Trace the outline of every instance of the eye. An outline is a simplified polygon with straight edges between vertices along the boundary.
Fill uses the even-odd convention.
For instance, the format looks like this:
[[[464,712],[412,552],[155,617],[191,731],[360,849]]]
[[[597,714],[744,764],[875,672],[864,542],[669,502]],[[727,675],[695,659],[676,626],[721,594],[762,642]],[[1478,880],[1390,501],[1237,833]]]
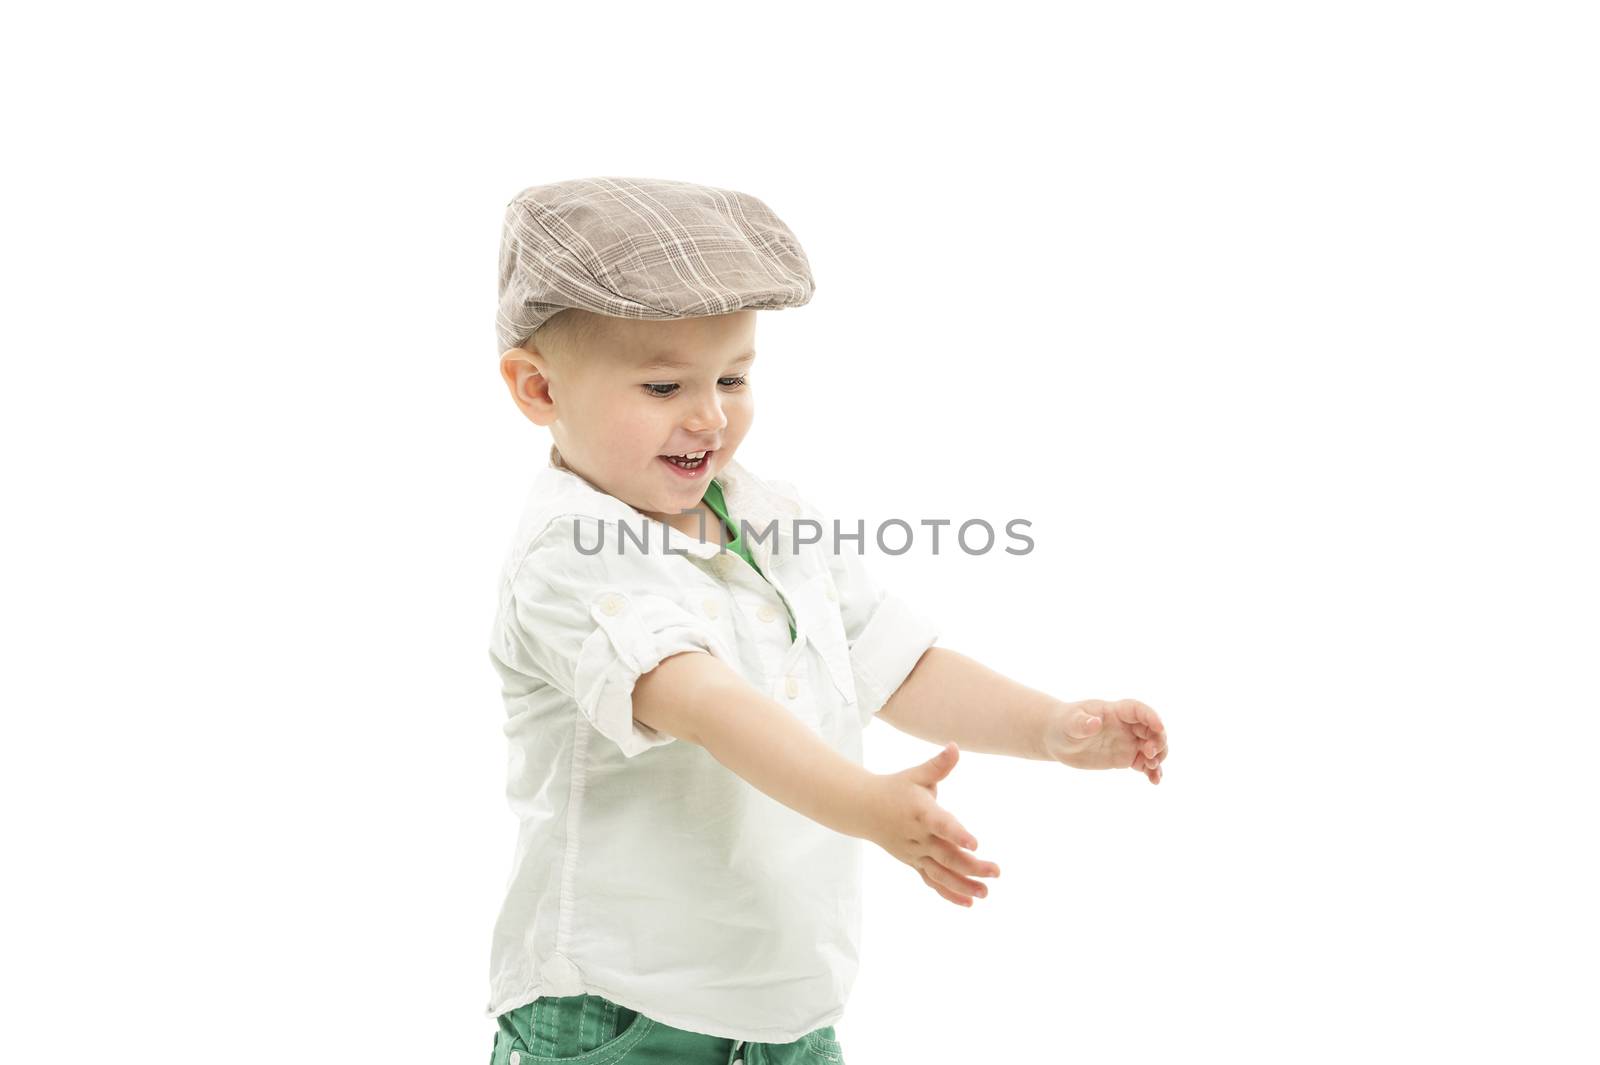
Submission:
[[[646,391],[648,395],[659,398],[669,398],[681,387],[675,383],[650,383],[642,386]],[[737,376],[719,378],[718,384],[729,390],[737,390],[745,386],[747,382],[747,374]]]

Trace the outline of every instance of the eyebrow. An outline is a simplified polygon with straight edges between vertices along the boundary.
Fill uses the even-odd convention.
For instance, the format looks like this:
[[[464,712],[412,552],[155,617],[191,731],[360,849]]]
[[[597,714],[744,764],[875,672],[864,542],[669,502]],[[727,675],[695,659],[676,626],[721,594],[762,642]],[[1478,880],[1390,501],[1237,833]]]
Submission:
[[[671,369],[690,369],[694,367],[693,363],[671,358],[668,354],[663,354],[640,364],[638,368],[642,370]],[[752,349],[733,360],[734,365],[751,360],[756,356],[756,351]]]

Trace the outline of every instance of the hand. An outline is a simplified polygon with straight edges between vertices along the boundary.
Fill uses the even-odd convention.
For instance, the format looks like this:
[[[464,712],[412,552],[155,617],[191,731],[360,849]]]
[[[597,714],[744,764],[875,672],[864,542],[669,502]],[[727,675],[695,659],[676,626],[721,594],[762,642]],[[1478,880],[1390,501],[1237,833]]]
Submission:
[[[1131,768],[1144,773],[1153,785],[1162,779],[1162,764],[1168,751],[1165,728],[1156,712],[1138,700],[1123,699],[1112,702],[1092,700],[1060,704],[1048,718],[1044,746],[1050,757],[1073,767],[1086,769]]]
[[[954,904],[971,907],[973,895],[986,896],[988,888],[967,877],[972,876],[1000,876],[999,866],[978,860],[966,851],[976,850],[977,842],[951,814],[934,802],[937,782],[949,774],[958,760],[959,748],[952,742],[930,760],[894,774],[875,774],[870,797],[871,826],[868,838],[899,860],[916,869],[924,882],[941,896]]]

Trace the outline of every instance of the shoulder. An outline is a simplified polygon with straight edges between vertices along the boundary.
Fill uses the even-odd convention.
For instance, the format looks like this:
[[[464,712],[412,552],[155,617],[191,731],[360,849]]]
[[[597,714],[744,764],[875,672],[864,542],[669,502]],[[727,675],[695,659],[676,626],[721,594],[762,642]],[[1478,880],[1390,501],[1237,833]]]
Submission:
[[[559,567],[571,570],[598,573],[604,569],[607,559],[614,554],[621,520],[614,516],[600,515],[585,511],[569,511],[561,513],[545,515],[537,526],[531,527],[513,571],[517,576],[532,568]]]
[[[544,596],[567,593],[590,594],[603,589],[631,590],[638,593],[672,594],[693,583],[698,570],[690,559],[673,551],[663,537],[667,527],[635,512],[631,519],[620,515],[599,515],[589,512],[574,511],[552,515],[530,535],[521,554],[512,567],[509,582],[514,594]]]
[[[603,535],[605,543],[615,543],[619,527],[628,523],[636,531],[643,516],[619,499],[602,492],[571,471],[551,467],[540,470],[530,486],[514,539],[509,550],[504,572],[508,582],[514,581],[531,567],[554,566],[598,572],[603,556],[594,549]]]

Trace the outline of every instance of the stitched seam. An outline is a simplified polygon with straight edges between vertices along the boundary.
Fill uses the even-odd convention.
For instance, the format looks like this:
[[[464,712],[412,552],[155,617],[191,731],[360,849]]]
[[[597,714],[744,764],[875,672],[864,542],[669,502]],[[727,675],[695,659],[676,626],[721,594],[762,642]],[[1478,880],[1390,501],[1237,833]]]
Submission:
[[[554,526],[557,521],[564,519],[592,517],[575,511],[569,511],[551,517],[540,530],[528,539],[522,555],[507,580],[507,588],[512,587],[519,581],[522,573],[532,555]],[[613,519],[605,518],[595,518],[598,522],[611,524]],[[579,557],[588,559],[596,556],[584,555],[580,553]]]
[[[534,210],[535,205],[523,201],[520,205],[524,215],[540,229],[550,241],[562,249],[584,272],[595,285],[619,301],[644,307],[664,313],[661,308],[654,307],[639,300],[624,296],[617,292],[614,284],[608,279],[602,279],[583,257],[573,250],[567,243],[556,236],[547,223],[543,214]]]
[[[615,1041],[589,1051],[574,1055],[563,1056],[554,1054],[547,1055],[565,1061],[569,1060],[576,1065],[609,1065],[620,1060],[643,1040],[655,1026],[657,1022],[645,1014],[639,1013],[635,1022],[628,1033],[620,1037]]]

